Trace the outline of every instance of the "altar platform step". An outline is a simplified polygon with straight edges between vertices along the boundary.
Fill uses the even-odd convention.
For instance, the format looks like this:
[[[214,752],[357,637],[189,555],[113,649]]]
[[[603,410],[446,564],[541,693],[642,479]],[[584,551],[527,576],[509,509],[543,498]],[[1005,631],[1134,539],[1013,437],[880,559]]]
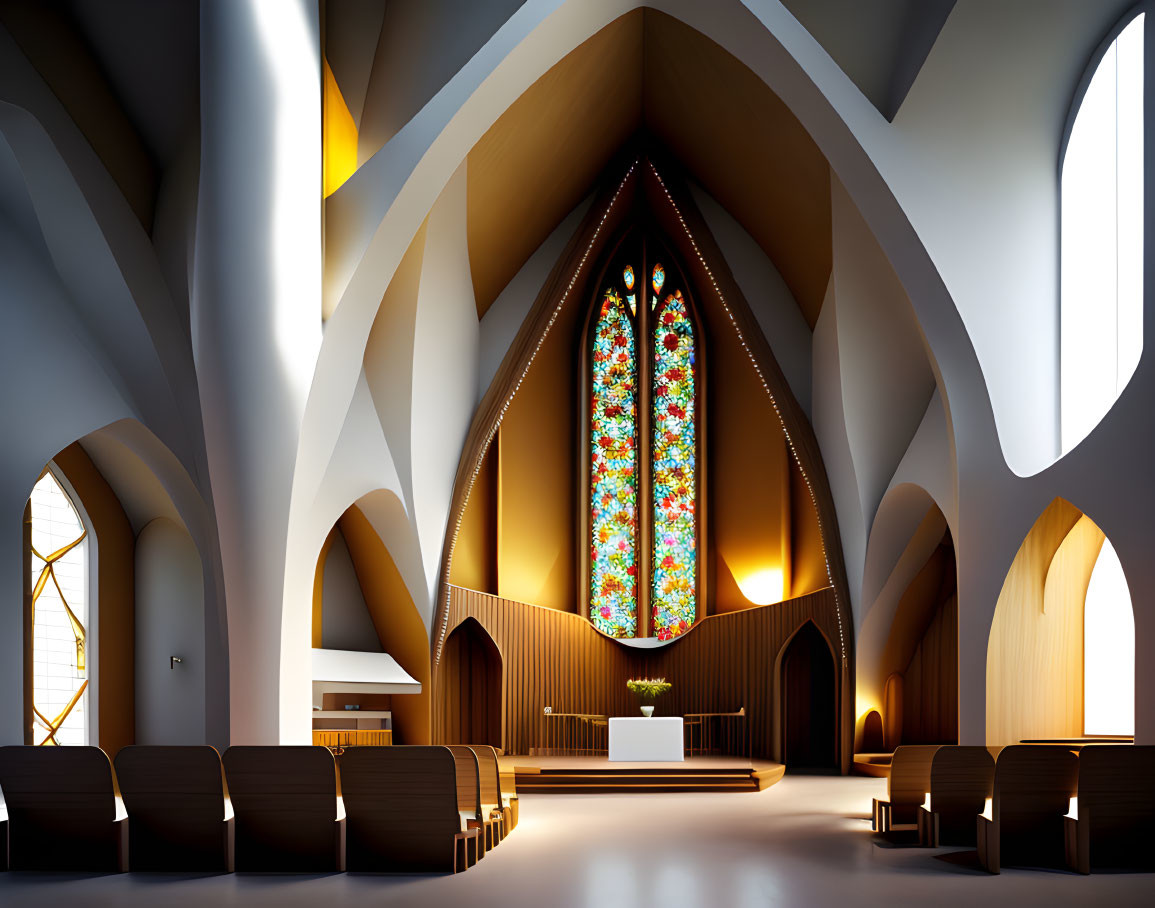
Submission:
[[[501,761],[503,774],[513,772],[519,794],[707,792],[756,792],[769,787],[782,778],[785,767],[777,763],[725,757],[693,757],[681,763],[656,762],[652,763],[611,762],[604,756],[572,757],[530,756],[502,756]]]

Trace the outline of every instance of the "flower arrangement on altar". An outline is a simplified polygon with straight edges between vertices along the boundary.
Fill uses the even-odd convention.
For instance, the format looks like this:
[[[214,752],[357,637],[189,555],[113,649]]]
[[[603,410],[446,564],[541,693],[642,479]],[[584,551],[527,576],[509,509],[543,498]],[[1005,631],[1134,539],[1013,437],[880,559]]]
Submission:
[[[635,695],[644,703],[653,703],[661,695],[672,689],[672,684],[663,678],[657,679],[627,680],[627,689]]]

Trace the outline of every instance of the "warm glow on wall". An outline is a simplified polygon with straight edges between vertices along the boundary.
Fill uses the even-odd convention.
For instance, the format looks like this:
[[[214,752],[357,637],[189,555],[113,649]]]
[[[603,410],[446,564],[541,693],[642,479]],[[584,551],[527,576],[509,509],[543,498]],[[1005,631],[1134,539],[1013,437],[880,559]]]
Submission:
[[[783,601],[785,597],[785,582],[783,569],[777,568],[769,568],[748,575],[737,581],[742,594],[751,602],[757,605],[766,605]]]
[[[326,198],[336,191],[357,169],[358,132],[356,126],[327,60],[323,60],[324,95],[323,104],[323,193]]]

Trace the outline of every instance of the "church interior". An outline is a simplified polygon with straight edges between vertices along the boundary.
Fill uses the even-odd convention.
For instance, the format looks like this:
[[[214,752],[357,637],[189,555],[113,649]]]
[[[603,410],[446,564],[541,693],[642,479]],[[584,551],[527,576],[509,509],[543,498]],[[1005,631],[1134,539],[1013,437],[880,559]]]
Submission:
[[[1155,211],[1155,0],[0,0],[0,715],[0,901],[14,905],[354,904],[637,905],[1148,903],[1155,865],[1155,663],[1136,657],[1155,634],[1155,369],[1145,354],[1147,211]]]

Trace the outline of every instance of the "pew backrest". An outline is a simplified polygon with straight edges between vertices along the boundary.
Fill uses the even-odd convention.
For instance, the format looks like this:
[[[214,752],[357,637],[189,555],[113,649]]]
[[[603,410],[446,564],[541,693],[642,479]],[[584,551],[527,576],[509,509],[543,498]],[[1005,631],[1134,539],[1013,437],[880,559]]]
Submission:
[[[453,753],[445,746],[408,745],[402,746],[348,748],[342,756],[342,782],[348,825],[348,869],[444,869],[447,861],[450,866],[455,845],[454,837],[463,829],[458,809],[457,766]]]
[[[993,816],[1001,822],[1029,823],[1035,820],[1064,815],[1069,808],[1069,799],[1076,794],[1078,782],[1078,758],[1074,752],[1064,748],[1045,745],[1009,745],[1000,752],[995,769],[993,796]]]
[[[893,755],[888,783],[888,795],[891,806],[918,805],[924,802],[926,792],[930,790],[930,781],[932,762],[941,745],[905,745],[897,748]]]
[[[931,810],[940,813],[977,815],[983,812],[986,798],[993,797],[995,762],[986,746],[945,745],[936,752],[932,761],[930,782]]]
[[[474,751],[465,745],[447,745],[455,761],[458,810],[479,819],[482,800],[481,795],[480,770],[478,759]]]
[[[68,870],[109,871],[126,869],[127,824],[113,768],[105,752],[94,746],[45,747],[16,745],[0,747],[0,780],[8,815],[8,856],[11,870]]]
[[[500,807],[504,806],[501,793],[500,770],[495,749],[489,745],[470,745],[470,749],[475,753],[478,762],[480,775],[480,797],[482,805],[494,805]]]
[[[112,765],[104,751],[94,746],[45,747],[13,745],[0,747],[0,782],[10,818],[26,815],[52,814],[55,822],[70,824],[111,823],[117,819],[119,791]]]
[[[131,745],[121,749],[114,762],[121,791],[130,819],[145,816],[161,821],[167,816],[178,814],[192,821],[217,822],[224,820],[228,790],[219,753],[212,746],[165,746]]]
[[[1155,746],[1131,745],[1096,745],[1083,746],[1078,756],[1078,809],[1080,817],[1086,816],[1090,821],[1093,834],[1096,828],[1110,828],[1123,823],[1145,821],[1150,823],[1155,815]]]
[[[327,748],[318,746],[233,746],[226,750],[222,759],[236,825],[236,866],[238,870],[336,870],[341,862],[337,828],[340,779],[332,753]]]
[[[211,746],[165,746],[131,745],[121,749],[114,762],[130,824],[130,867],[135,870],[228,870],[231,866],[231,855],[225,823],[231,812],[220,754]]]

